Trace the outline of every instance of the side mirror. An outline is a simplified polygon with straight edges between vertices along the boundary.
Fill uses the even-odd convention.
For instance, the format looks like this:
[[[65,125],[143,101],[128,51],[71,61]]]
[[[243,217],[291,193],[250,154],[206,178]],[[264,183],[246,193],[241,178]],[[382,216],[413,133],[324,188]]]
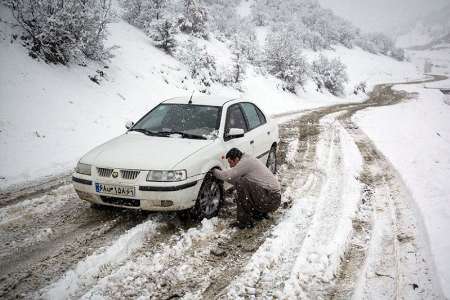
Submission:
[[[231,139],[243,137],[245,133],[244,130],[245,129],[237,128],[230,128],[228,134],[226,135],[228,139]]]
[[[134,126],[134,122],[130,121],[127,121],[125,125],[126,129],[129,129],[133,127]]]

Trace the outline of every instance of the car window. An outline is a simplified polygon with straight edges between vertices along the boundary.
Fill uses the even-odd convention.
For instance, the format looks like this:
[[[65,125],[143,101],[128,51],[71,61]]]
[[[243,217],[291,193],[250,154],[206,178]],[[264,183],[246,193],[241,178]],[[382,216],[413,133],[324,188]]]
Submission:
[[[236,105],[233,105],[228,109],[226,126],[225,128],[225,132],[228,132],[230,128],[239,128],[244,130],[244,132],[247,132],[247,128],[244,117],[240,108],[239,105],[235,104]]]
[[[261,122],[258,114],[257,109],[253,104],[246,102],[242,103],[241,104],[241,105],[247,118],[248,123],[249,127],[249,130],[251,130],[261,125]]]
[[[170,106],[166,105],[160,105],[155,108],[152,111],[149,116],[137,124],[136,124],[145,129],[154,130],[159,127],[163,119],[167,118],[167,114],[170,110]]]
[[[257,107],[255,106],[256,109],[260,120],[261,124],[263,124],[267,123],[267,121],[264,115],[261,110]]]
[[[213,106],[196,105],[188,104],[160,104],[136,124],[133,128],[136,129],[144,129],[159,132],[181,132],[198,135],[209,135],[218,130],[219,126],[219,118],[221,110],[219,107]]]

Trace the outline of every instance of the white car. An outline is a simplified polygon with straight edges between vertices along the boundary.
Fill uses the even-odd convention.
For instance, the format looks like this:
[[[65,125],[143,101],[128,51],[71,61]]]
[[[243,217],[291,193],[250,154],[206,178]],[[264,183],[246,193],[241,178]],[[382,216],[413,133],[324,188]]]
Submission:
[[[95,148],[82,157],[78,163],[72,178],[74,187],[80,198],[96,205],[103,205],[123,207],[154,211],[188,211],[196,218],[210,218],[218,213],[223,199],[224,189],[223,183],[214,178],[210,171],[215,168],[224,169],[229,168],[225,155],[233,146],[245,153],[260,158],[275,174],[276,170],[276,151],[279,140],[278,126],[252,102],[240,99],[209,97],[180,97],[164,101],[150,111],[136,123],[128,122],[126,126],[129,131]]]

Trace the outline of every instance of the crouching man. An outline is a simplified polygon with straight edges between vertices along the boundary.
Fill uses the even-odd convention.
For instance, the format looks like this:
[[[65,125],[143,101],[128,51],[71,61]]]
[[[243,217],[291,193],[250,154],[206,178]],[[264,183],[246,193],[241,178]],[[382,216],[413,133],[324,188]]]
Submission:
[[[231,224],[241,229],[254,227],[253,219],[257,219],[268,218],[267,213],[275,211],[280,205],[281,200],[280,185],[277,179],[265,165],[258,159],[243,153],[238,148],[232,148],[226,155],[230,169],[223,171],[215,169],[213,173],[215,177],[221,180],[226,181],[234,185],[237,191],[237,222]]]

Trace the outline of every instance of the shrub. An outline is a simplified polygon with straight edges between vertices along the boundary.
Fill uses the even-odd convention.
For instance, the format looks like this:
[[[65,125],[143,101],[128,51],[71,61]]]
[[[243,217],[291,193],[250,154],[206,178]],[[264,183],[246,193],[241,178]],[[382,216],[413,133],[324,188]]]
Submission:
[[[167,18],[169,0],[122,0],[122,6],[124,9],[124,13],[123,17],[131,24],[140,28],[144,28],[154,21],[159,21],[162,19]]]
[[[208,37],[207,22],[207,12],[205,8],[199,4],[197,0],[184,0],[184,12],[182,17],[178,20],[179,24],[180,31],[199,37],[206,39]]]
[[[358,83],[355,87],[353,93],[356,95],[360,94],[358,93],[362,93],[366,94],[367,87],[367,83],[364,81],[362,81]]]
[[[200,91],[204,93],[208,92],[210,87],[214,82],[218,81],[215,59],[207,52],[206,47],[199,47],[195,41],[189,40],[178,47],[175,54],[176,58],[186,65],[189,69],[190,75],[201,87]]]
[[[112,17],[111,8],[111,0],[67,0],[63,1],[45,0],[9,0],[9,4],[12,9],[14,17],[25,31],[23,39],[27,40],[32,55],[44,58],[46,62],[66,64],[73,60],[77,60],[87,58],[95,60],[102,60],[110,57],[110,49],[105,49],[103,42],[106,38],[107,33],[106,28],[107,24],[111,22]]]
[[[297,85],[303,85],[308,71],[308,65],[302,56],[295,38],[292,35],[289,31],[282,31],[278,32],[273,32],[268,35],[266,42],[266,46],[264,54],[264,65],[270,74],[284,81],[284,85],[283,88],[294,93]]]
[[[318,90],[326,89],[327,90],[334,95],[338,96],[343,94],[344,90],[344,83],[348,82],[348,79],[346,71],[346,67],[339,59],[335,58],[330,60],[321,54],[318,60],[313,61],[311,68],[311,76],[316,85]]]

